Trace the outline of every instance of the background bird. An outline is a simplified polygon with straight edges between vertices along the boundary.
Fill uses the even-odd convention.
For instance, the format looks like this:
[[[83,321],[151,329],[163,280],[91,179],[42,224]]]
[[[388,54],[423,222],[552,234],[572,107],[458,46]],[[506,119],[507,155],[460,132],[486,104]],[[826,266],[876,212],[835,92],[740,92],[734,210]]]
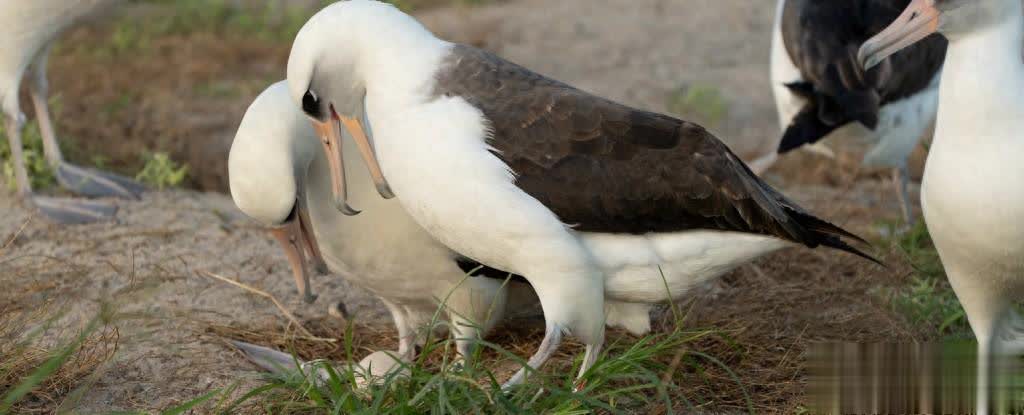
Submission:
[[[0,5],[0,38],[5,39],[5,45],[0,51],[0,100],[10,147],[19,196],[30,206],[38,208],[45,216],[60,223],[74,224],[109,219],[116,213],[116,206],[102,202],[38,196],[34,194],[29,181],[22,150],[21,136],[26,120],[19,103],[19,91],[23,78],[28,74],[28,88],[42,136],[46,159],[61,186],[77,195],[91,197],[112,197],[136,199],[144,189],[141,185],[127,178],[89,168],[84,168],[65,162],[60,149],[48,103],[49,90],[46,75],[47,57],[55,39],[68,28],[87,16],[106,11],[118,4],[120,0],[43,0],[37,1],[1,0]]]
[[[908,194],[908,157],[934,120],[937,105],[938,81],[947,41],[936,35],[887,59],[874,69],[865,71],[857,63],[857,50],[864,41],[884,28],[903,10],[910,0],[779,0],[774,23],[770,67],[772,88],[783,133],[778,142],[777,151],[751,163],[755,172],[763,172],[782,154],[804,146],[820,152],[830,153],[828,148],[818,144],[844,126],[855,124],[860,126],[845,130],[870,146],[862,161],[862,166],[891,168],[903,219],[908,224],[913,222],[913,211]]]
[[[995,392],[993,355],[1024,352],[1024,320],[1015,309],[1015,304],[1024,298],[1024,187],[1024,166],[1019,162],[1024,150],[1024,78],[1024,13],[1020,0],[914,0],[888,28],[866,42],[859,51],[859,60],[867,69],[879,65],[888,57],[938,32],[950,40],[939,96],[940,104],[934,142],[928,157],[922,189],[922,204],[925,220],[951,285],[962,305],[978,343],[977,414],[987,414],[991,409],[1006,414],[1006,409],[990,407]]]

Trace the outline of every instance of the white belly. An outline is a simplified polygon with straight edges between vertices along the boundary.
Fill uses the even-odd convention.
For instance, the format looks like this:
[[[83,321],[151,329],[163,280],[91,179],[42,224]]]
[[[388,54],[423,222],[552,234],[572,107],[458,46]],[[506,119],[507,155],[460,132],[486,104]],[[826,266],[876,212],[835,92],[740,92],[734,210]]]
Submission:
[[[973,278],[993,279],[992,283],[1007,287],[1024,284],[1024,164],[1019,163],[1024,151],[1024,139],[1011,140],[996,138],[1021,134],[1020,131],[988,132],[981,130],[987,124],[975,123],[973,131],[940,131],[929,155],[922,187],[922,207],[929,230],[947,269],[972,270]],[[950,272],[951,280],[957,277]]]
[[[624,235],[580,233],[582,240],[600,265],[605,277],[605,294],[607,299],[633,303],[658,303],[682,297],[695,287],[707,281],[718,277],[749,261],[794,244],[779,239],[734,232],[704,231],[688,231],[675,233],[640,235]]]

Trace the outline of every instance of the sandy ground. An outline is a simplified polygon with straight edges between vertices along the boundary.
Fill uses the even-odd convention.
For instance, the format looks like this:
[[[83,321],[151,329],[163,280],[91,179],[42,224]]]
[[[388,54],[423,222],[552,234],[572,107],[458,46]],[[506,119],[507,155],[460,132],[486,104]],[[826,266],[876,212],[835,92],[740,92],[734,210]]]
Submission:
[[[120,336],[118,355],[103,370],[79,409],[85,411],[162,408],[211,389],[257,378],[253,370],[210,331],[210,326],[283,327],[282,315],[266,300],[196,274],[204,270],[235,278],[275,295],[305,323],[341,327],[326,317],[327,300],[342,299],[359,322],[386,323],[388,317],[378,302],[338,278],[321,277],[314,282],[322,298],[316,305],[303,305],[295,292],[284,256],[266,234],[241,216],[224,194],[170,191],[148,193],[142,202],[121,202],[120,223],[60,228],[31,215],[6,194],[0,204],[0,280],[0,311],[11,317],[41,307],[66,312],[51,333],[73,332],[103,304],[112,303],[124,315],[114,322]],[[768,48],[773,2],[741,0],[521,0],[481,6],[435,9],[418,15],[426,25],[444,37],[493,49],[519,63],[623,103],[664,112],[675,89],[689,85],[714,85],[728,104],[727,116],[709,128],[745,157],[764,151],[765,138],[778,132],[768,81]],[[761,261],[757,269],[746,267],[717,283],[695,306],[693,325],[742,328],[740,338],[776,337],[785,347],[770,353],[780,354],[807,339],[879,340],[915,337],[915,331],[881,305],[873,291],[879,286],[899,282],[908,273],[904,263],[883,271],[843,255],[800,251]],[[170,118],[175,132],[159,131],[160,140],[152,141],[146,126],[123,127],[132,113],[111,116],[106,139],[90,143],[87,150],[117,154],[138,150],[121,148],[113,138],[121,134],[150,147],[169,142],[174,153],[198,168],[196,184],[207,189],[223,189],[225,156],[236,122],[250,99],[279,72],[275,67],[288,51],[266,51],[247,43],[243,66],[252,69],[239,96],[191,103],[169,95],[167,108],[144,98],[142,108]],[[819,215],[870,237],[879,218],[894,218],[897,212],[885,184],[870,179],[853,185],[844,170],[856,156],[845,156],[837,163],[797,155],[769,174],[771,180]],[[73,85],[67,64],[55,59],[55,88],[65,84],[65,112],[89,104],[89,88]],[[761,385],[781,410],[795,408],[801,388],[798,382],[790,388]],[[737,361],[738,373],[783,363],[769,355],[768,361]],[[178,75],[173,82],[157,82],[165,93],[189,81],[188,75]],[[219,50],[194,51],[172,52],[172,57],[186,60],[201,52],[215,57]],[[196,70],[208,78],[225,75],[217,70]],[[802,300],[783,305],[772,297]],[[769,323],[746,321],[755,314]],[[796,377],[800,368],[784,373]],[[794,298],[774,294],[799,293]]]

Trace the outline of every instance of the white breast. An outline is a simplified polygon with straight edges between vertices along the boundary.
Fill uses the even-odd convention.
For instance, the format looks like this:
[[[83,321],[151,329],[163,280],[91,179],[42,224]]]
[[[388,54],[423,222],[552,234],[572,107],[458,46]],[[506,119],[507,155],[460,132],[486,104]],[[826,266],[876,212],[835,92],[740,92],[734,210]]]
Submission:
[[[484,140],[487,134],[484,115],[460,98],[440,98],[409,111],[389,114],[387,118],[380,118],[380,113],[369,112],[378,145],[381,165],[396,195],[411,216],[430,233],[453,250],[493,267],[524,275],[530,275],[522,266],[534,263],[558,263],[565,252],[578,250],[577,243],[551,211],[514,185],[514,175],[503,162],[490,152]]]
[[[343,139],[350,204],[363,213],[349,217],[340,214],[332,205],[328,162],[319,150],[310,168],[307,185],[311,220],[325,260],[331,269],[344,275],[346,279],[380,296],[398,304],[419,304],[425,307],[434,307],[434,295],[441,299],[463,278],[463,274],[453,261],[451,252],[428,235],[405,212],[396,200],[383,200],[377,193],[352,141]]]

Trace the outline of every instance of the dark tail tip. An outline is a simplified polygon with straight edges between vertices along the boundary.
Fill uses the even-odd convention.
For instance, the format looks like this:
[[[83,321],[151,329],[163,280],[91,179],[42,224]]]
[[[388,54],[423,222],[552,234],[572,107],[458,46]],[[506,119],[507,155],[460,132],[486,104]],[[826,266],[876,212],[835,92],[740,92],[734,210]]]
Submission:
[[[791,151],[804,145],[816,143],[825,137],[837,128],[841,124],[833,125],[826,125],[818,116],[817,111],[812,105],[808,104],[795,116],[783,134],[783,138],[780,142],[777,152],[781,154]]]
[[[888,268],[887,265],[882,262],[878,259],[848,244],[838,237],[831,235],[826,235],[820,242],[821,245],[849,253],[870,261],[884,268]]]
[[[816,236],[817,241],[807,241],[820,245],[850,253],[870,261],[887,268],[885,264],[876,258],[860,250],[845,242],[842,238],[847,238],[864,245],[871,246],[871,244],[863,238],[840,227],[806,213],[794,211],[789,213],[812,235]]]

